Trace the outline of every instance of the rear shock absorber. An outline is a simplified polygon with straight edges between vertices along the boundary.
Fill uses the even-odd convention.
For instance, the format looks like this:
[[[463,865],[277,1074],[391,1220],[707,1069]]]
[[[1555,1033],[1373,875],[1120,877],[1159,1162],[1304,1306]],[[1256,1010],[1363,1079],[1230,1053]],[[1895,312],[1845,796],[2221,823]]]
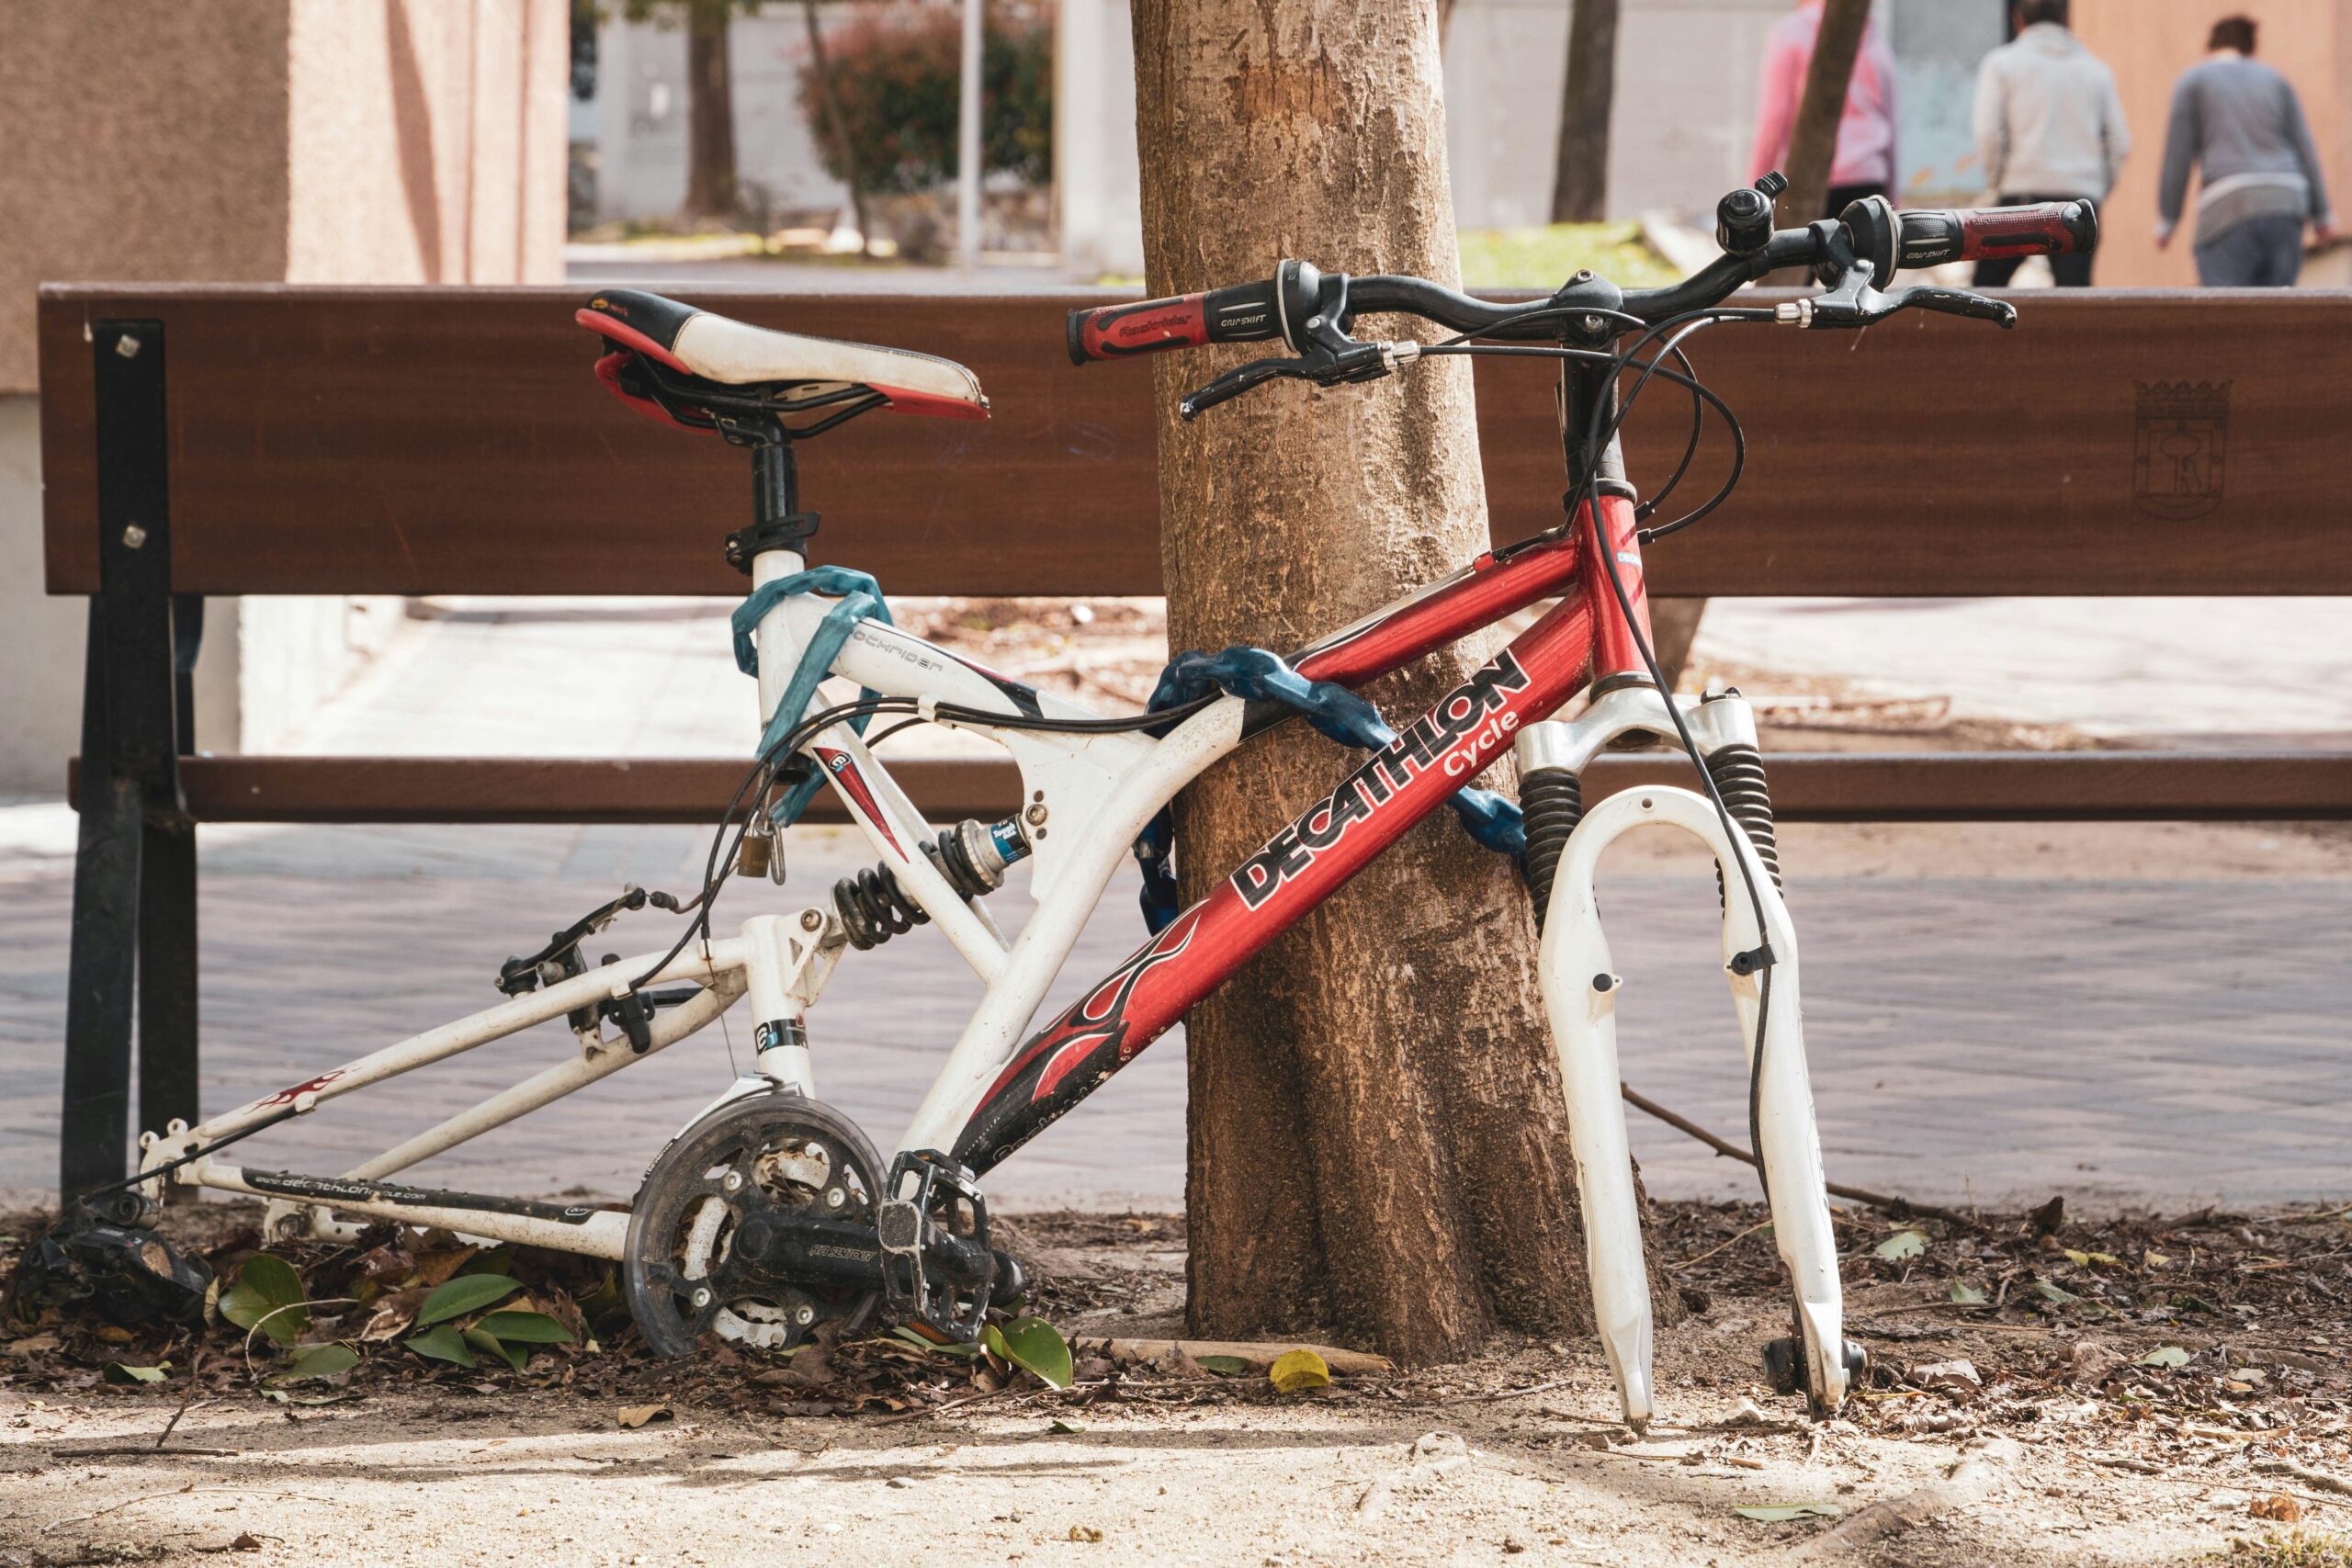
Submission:
[[[1520,792],[1526,845],[1521,870],[1532,897],[1537,930],[1543,928],[1559,861],[1568,840],[1585,813],[1579,777],[1567,768],[1547,767],[1532,770],[1521,776]]]
[[[1758,858],[1768,871],[1777,889],[1782,886],[1782,875],[1778,855],[1775,822],[1760,751],[1753,745],[1736,742],[1716,750],[1706,758],[1705,766],[1727,810],[1747,833]],[[1718,867],[1719,894],[1721,890],[1721,871]]]
[[[983,897],[1002,886],[1006,867],[1027,856],[1031,850],[1014,818],[986,825],[968,818],[940,834],[935,841],[924,842],[920,847],[958,895],[967,899]],[[884,863],[836,882],[833,890],[835,908],[851,946],[864,952],[930,921],[929,914],[899,886],[892,866]]]

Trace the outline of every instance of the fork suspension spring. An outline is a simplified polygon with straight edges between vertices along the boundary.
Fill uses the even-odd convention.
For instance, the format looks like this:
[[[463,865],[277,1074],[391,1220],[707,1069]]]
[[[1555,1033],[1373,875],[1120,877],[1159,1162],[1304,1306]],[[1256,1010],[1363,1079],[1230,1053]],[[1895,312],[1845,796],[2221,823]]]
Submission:
[[[1760,751],[1749,745],[1734,744],[1720,749],[1706,759],[1706,768],[1729,813],[1742,826],[1778,889],[1783,883],[1778,854],[1775,822]]]
[[[1561,767],[1532,770],[1521,777],[1521,798],[1526,842],[1522,872],[1531,893],[1538,930],[1543,928],[1559,861],[1571,834],[1586,814],[1577,774]]]

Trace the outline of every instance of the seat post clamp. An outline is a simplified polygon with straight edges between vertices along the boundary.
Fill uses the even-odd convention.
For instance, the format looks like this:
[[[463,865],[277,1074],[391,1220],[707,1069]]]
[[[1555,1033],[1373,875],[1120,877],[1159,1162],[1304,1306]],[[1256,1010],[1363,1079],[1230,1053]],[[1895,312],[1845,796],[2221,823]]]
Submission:
[[[820,513],[797,512],[760,522],[725,536],[725,558],[729,564],[748,576],[755,557],[763,551],[782,549],[805,554],[804,545],[818,530]]]

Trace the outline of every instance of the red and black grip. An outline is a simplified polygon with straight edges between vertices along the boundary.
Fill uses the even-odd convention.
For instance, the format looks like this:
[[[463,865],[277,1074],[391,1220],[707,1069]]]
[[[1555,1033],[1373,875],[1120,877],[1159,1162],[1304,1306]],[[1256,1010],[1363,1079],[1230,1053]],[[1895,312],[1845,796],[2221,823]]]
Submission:
[[[1073,364],[1125,358],[1159,351],[1216,343],[1263,341],[1283,336],[1276,282],[1271,279],[1203,293],[1072,311],[1067,321],[1067,346]]]
[[[1900,261],[1904,267],[1928,267],[1952,262],[2044,254],[2088,254],[2096,249],[2098,234],[2097,209],[2090,200],[1981,209],[1907,210],[1901,213]]]

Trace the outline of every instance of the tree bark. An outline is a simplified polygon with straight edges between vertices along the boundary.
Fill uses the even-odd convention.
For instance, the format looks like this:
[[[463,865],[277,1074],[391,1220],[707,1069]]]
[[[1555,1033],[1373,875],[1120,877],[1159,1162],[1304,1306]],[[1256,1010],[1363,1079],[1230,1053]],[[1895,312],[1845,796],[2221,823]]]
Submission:
[[[1551,216],[1554,223],[1598,221],[1605,218],[1611,117],[1612,108],[1619,0],[1573,0],[1558,139]]]
[[[825,44],[816,0],[802,0],[803,18],[821,106],[830,134],[842,148],[843,180],[849,194],[854,220],[860,237],[860,255],[871,254],[872,236],[866,214],[862,167],[856,144],[842,111],[830,56]]]
[[[731,219],[738,213],[738,172],[733,129],[729,37],[732,0],[690,0],[687,19],[688,47],[687,72],[689,170],[684,210],[685,217]]]
[[[1826,0],[1792,133],[1785,174],[1791,183],[1778,202],[1778,222],[1785,228],[1808,223],[1821,218],[1834,167],[1837,141],[1849,85],[1871,14],[1871,0]],[[1786,268],[1771,281],[1804,282],[1803,273]]]
[[[1410,1363],[1460,1357],[1498,1324],[1552,1333],[1591,1326],[1563,1101],[1533,976],[1530,902],[1510,863],[1478,847],[1441,810],[1190,1013],[1190,1319],[1201,1337],[1245,1339],[1320,1325]],[[1153,294],[1173,294],[1269,276],[1285,256],[1351,273],[1403,272],[1453,285],[1460,275],[1443,139],[1436,9],[1421,0],[1136,0],[1134,12],[1147,269]],[[1165,356],[1159,363],[1160,483],[1171,647],[1213,649],[1243,642],[1288,651],[1478,555],[1488,543],[1469,371],[1460,361],[1429,362],[1377,386],[1317,390],[1282,382],[1184,426],[1173,413],[1179,393],[1269,344]],[[1295,723],[1262,737],[1187,790],[1176,811],[1182,894],[1193,901],[1354,764],[1341,750]],[[1365,691],[1402,725],[1487,658],[1500,639],[1488,634]],[[1679,1314],[1679,1297],[1660,1281],[1660,1315]],[[1417,323],[1385,317],[1374,331],[1401,335]]]

